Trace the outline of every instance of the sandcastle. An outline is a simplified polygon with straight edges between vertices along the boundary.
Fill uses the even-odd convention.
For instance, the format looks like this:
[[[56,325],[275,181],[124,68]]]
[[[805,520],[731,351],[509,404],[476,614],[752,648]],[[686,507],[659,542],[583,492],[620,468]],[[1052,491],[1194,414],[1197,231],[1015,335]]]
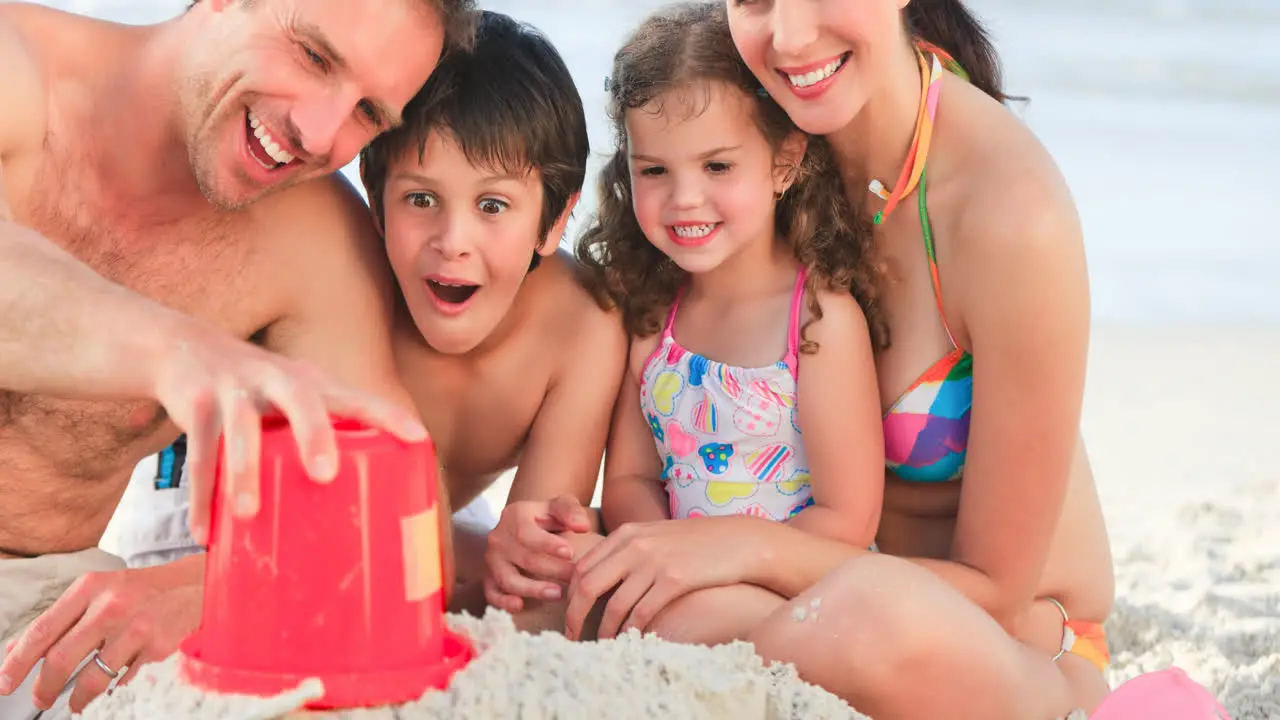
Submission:
[[[516,631],[509,615],[491,609],[483,619],[450,614],[447,624],[471,639],[480,655],[455,675],[449,687],[405,704],[383,708],[294,714],[299,708],[322,691],[320,680],[303,681],[295,690],[270,698],[209,695],[181,681],[176,656],[143,669],[132,683],[92,702],[83,716],[84,720],[153,720],[157,718],[189,718],[193,720],[387,720],[502,719],[543,720],[602,717],[618,720],[660,718],[730,718],[734,720],[810,720],[866,718],[830,693],[801,681],[789,664],[766,667],[748,643],[735,643],[714,648],[670,643],[634,631],[615,640],[574,643],[555,633],[533,635]]]
[[[354,423],[334,421],[341,457],[339,478],[323,487],[305,478],[288,424],[275,420],[263,423],[260,512],[253,518],[236,518],[214,506],[201,627],[168,660],[145,667],[131,683],[93,701],[82,716],[86,720],[158,719],[237,720],[326,717],[368,720],[458,718],[714,718],[786,720],[863,717],[833,695],[801,681],[790,665],[766,666],[746,642],[710,647],[669,643],[634,631],[614,640],[574,643],[557,633],[518,633],[510,616],[492,609],[482,618],[444,614],[434,452],[429,441],[410,445]]]

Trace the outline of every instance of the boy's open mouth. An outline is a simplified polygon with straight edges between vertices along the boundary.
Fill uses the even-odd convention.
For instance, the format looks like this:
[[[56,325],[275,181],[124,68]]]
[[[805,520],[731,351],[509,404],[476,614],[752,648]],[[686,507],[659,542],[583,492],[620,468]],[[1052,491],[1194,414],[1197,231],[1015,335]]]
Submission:
[[[277,170],[295,162],[296,158],[282,147],[276,138],[272,136],[264,124],[249,109],[245,116],[246,138],[250,153],[263,168],[269,170]]]
[[[479,285],[456,283],[450,283],[433,280],[427,280],[427,286],[436,298],[450,305],[459,305],[470,299],[479,288]]]

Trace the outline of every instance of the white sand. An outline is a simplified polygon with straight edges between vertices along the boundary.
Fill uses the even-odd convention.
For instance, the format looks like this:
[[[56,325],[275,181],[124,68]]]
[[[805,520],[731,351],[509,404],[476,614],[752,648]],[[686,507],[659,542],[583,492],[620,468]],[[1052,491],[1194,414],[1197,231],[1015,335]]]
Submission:
[[[1280,330],[1178,329],[1174,331],[1128,331],[1118,329],[1095,332],[1083,426],[1111,536],[1117,574],[1116,609],[1108,624],[1113,657],[1112,686],[1143,672],[1177,665],[1215,694],[1235,720],[1280,720],[1280,381],[1275,370],[1280,353]]]
[[[1083,424],[1109,528],[1117,573],[1117,605],[1108,625],[1114,662],[1110,680],[1114,686],[1142,672],[1177,666],[1215,693],[1235,720],[1280,720],[1280,383],[1273,369],[1280,354],[1280,330],[1127,330],[1115,328],[1095,331]],[[643,703],[656,694],[671,703],[709,703],[708,689],[719,683],[744,683],[759,688],[767,675],[744,649],[681,648],[633,638],[575,650],[561,638],[514,636],[495,616],[477,632],[486,647],[497,639],[503,646],[470,666],[447,696],[400,711],[403,718],[464,717],[500,717],[524,703],[546,716],[604,698],[609,718],[649,712]],[[164,717],[214,718],[211,705],[192,697],[191,712],[135,704],[139,689],[150,683],[172,684],[172,664],[162,664],[141,673],[135,687],[93,704],[85,717],[103,720]],[[745,717],[789,717],[757,699],[751,712],[733,713]],[[800,686],[784,681],[768,686],[774,703]],[[235,717],[268,717],[303,701],[290,699],[260,714]],[[497,486],[486,496],[494,504],[503,502],[506,486]],[[512,687],[540,688],[534,696],[511,695]],[[635,691],[639,686],[668,688],[667,694]],[[573,684],[571,679],[588,675],[593,681]],[[644,657],[651,664],[642,666],[628,659]],[[802,698],[823,698],[809,689]],[[794,717],[824,717],[805,711]]]
[[[482,654],[454,677],[447,691],[427,693],[421,700],[394,708],[309,714],[304,717],[349,720],[443,720],[447,718],[543,720],[594,717],[650,719],[656,717],[695,718],[731,718],[735,720],[805,720],[865,718],[828,693],[798,680],[791,665],[766,668],[747,643],[737,643],[717,649],[668,643],[633,632],[616,640],[575,644],[556,633],[533,636],[516,632],[508,614],[491,610],[482,621],[469,616],[450,616],[451,624],[473,638]],[[269,699],[207,695],[183,683],[177,675],[177,658],[144,668],[131,684],[90,704],[83,716],[84,720],[148,720],[179,717],[194,720],[266,720],[286,715],[323,691],[318,680],[308,681],[295,691]]]

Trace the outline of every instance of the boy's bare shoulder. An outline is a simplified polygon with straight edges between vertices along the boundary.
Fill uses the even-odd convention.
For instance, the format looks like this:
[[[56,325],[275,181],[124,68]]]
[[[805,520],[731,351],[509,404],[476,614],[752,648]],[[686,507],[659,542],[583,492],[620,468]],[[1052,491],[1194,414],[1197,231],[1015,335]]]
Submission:
[[[603,308],[588,290],[582,268],[571,253],[561,248],[554,254],[543,259],[539,267],[531,272],[527,282],[536,282],[540,306],[548,310],[545,314],[547,325],[544,329],[570,334],[606,332],[623,334],[619,313],[615,310]]]

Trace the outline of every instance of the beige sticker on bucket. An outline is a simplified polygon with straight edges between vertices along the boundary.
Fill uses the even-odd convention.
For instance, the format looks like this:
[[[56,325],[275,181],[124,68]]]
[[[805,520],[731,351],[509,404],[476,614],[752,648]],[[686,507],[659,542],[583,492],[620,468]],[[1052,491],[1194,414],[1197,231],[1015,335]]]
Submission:
[[[411,602],[423,600],[442,588],[442,576],[438,529],[438,505],[434,505],[424,512],[401,518],[405,579],[406,599]]]

